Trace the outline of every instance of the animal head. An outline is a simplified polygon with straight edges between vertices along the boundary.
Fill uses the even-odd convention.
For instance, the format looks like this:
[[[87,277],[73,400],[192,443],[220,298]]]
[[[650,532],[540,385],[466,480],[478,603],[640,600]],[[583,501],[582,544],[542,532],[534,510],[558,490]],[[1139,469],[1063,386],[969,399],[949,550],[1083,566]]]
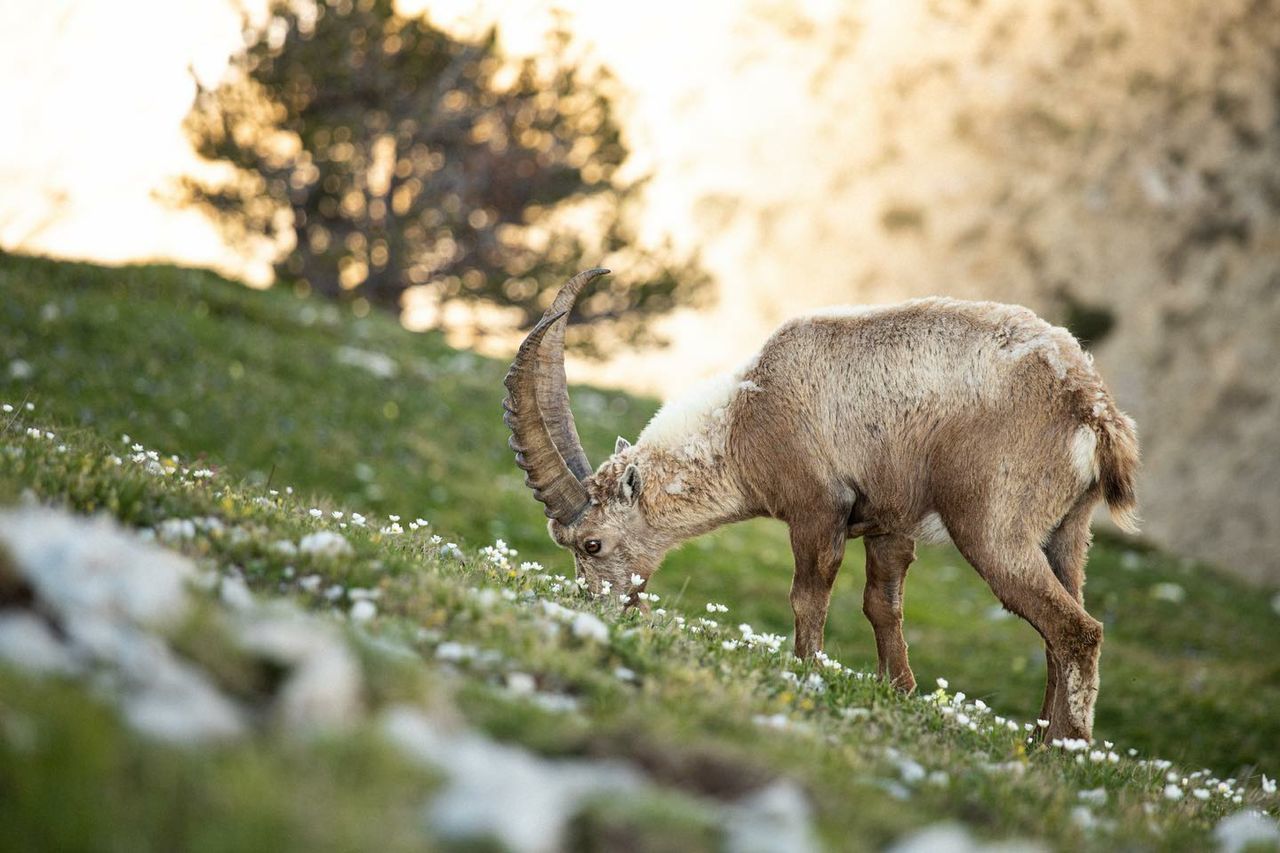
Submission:
[[[636,451],[625,439],[619,438],[613,455],[594,472],[582,447],[570,408],[564,365],[564,338],[568,315],[585,284],[609,271],[595,268],[578,274],[564,286],[547,312],[523,342],[506,378],[505,421],[512,433],[509,443],[536,499],[544,504],[552,540],[573,552],[577,573],[593,594],[627,595],[631,604],[657,566],[665,549],[647,523],[642,502],[644,480]]]

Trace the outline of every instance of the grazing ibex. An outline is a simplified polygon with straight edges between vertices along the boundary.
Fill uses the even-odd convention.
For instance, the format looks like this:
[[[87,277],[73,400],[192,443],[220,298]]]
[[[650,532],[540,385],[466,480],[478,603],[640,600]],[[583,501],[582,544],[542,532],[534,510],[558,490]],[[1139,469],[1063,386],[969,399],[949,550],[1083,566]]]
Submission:
[[[522,344],[506,379],[506,418],[516,459],[537,499],[545,504],[552,539],[574,553],[577,570],[592,592],[638,593],[672,546],[722,525],[762,515],[788,523],[795,562],[790,598],[795,620],[795,652],[803,659],[821,649],[831,590],[849,537],[865,536],[866,580],[863,609],[875,632],[879,674],[906,692],[916,686],[901,628],[903,584],[917,540],[953,542],[1007,608],[1029,622],[1045,639],[1048,675],[1041,717],[1050,721],[1046,737],[1090,738],[1103,629],[1081,606],[1092,509],[1104,498],[1119,526],[1133,531],[1138,450],[1134,424],[1116,405],[1075,338],[1021,307],[932,297],[884,307],[838,309],[790,321],[743,368],[661,408],[633,445],[619,438],[613,455],[593,472],[583,450],[570,411],[563,361],[566,317],[585,284],[608,271],[595,269],[574,276]]]

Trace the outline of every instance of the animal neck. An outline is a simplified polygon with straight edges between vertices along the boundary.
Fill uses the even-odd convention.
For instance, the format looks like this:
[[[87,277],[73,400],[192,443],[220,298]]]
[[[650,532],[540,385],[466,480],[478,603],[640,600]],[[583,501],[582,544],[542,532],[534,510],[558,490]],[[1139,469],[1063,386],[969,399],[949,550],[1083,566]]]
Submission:
[[[657,435],[652,432],[653,423],[642,433],[632,453],[644,479],[641,501],[650,527],[671,546],[724,525],[750,517],[744,492],[727,452],[728,426],[727,400],[707,411],[703,417],[687,417],[684,431],[666,429]]]

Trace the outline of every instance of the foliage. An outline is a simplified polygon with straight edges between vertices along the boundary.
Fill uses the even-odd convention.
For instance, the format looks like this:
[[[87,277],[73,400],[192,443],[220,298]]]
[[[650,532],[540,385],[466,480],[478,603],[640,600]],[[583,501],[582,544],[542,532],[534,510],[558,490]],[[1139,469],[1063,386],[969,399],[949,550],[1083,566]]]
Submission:
[[[496,32],[475,43],[459,41],[422,18],[401,16],[391,0],[325,0],[317,3],[274,0],[265,26],[245,25],[245,46],[218,87],[200,88],[187,120],[187,132],[199,156],[224,168],[212,178],[187,179],[183,195],[216,217],[232,238],[265,237],[288,248],[276,274],[331,297],[362,300],[395,309],[407,288],[424,285],[438,304],[482,300],[515,307],[526,325],[542,313],[550,291],[593,258],[618,266],[619,276],[580,309],[582,321],[608,320],[631,337],[640,333],[638,315],[661,312],[692,296],[703,280],[693,263],[668,263],[665,248],[653,253],[632,248],[631,201],[640,185],[621,183],[616,173],[627,154],[613,110],[608,72],[585,73],[572,66],[564,33],[553,35],[544,56],[518,61],[502,58]],[[600,226],[594,235],[564,222],[573,209]]]

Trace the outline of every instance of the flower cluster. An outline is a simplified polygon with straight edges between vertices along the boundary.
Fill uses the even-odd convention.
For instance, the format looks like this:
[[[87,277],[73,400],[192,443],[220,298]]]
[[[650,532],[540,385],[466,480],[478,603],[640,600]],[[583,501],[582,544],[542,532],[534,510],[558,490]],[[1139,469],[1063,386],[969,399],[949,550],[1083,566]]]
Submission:
[[[493,545],[482,548],[480,552],[481,556],[488,565],[502,573],[514,576],[511,559],[518,555],[518,551],[512,548],[502,539],[497,539]]]
[[[742,637],[739,643],[743,647],[751,649],[762,649],[770,653],[777,653],[781,651],[786,640],[785,636],[765,632],[757,633],[751,625],[746,623],[742,623],[737,626]]]

